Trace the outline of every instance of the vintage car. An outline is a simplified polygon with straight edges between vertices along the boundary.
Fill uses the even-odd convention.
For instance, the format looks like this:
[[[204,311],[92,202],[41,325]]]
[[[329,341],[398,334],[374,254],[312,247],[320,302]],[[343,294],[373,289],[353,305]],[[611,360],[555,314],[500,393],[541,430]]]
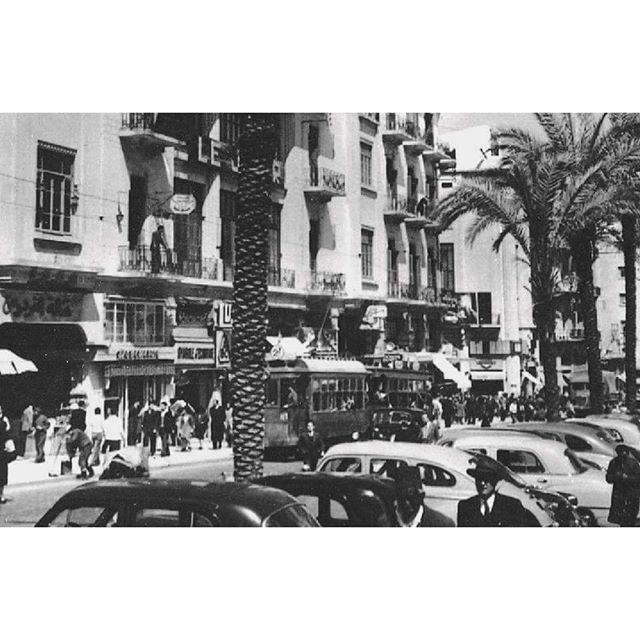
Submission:
[[[583,418],[571,418],[565,422],[585,426],[589,426],[607,431],[615,442],[623,442],[631,446],[640,447],[640,430],[635,422],[633,417],[626,414],[618,413],[611,414],[589,415]]]
[[[574,452],[567,447],[565,443],[552,440],[533,438],[527,435],[520,437],[504,436],[487,428],[486,433],[456,439],[453,446],[471,453],[479,453],[494,458],[527,482],[553,492],[575,496],[579,513],[595,524],[606,525],[611,498],[611,486],[607,483],[603,472],[589,467],[582,462]]]
[[[465,438],[471,435],[480,435],[488,431],[495,433],[499,433],[505,436],[521,437],[524,433],[515,429],[498,426],[494,426],[490,428],[486,428],[470,426],[466,426],[453,429],[445,429],[435,444],[442,446],[453,446],[454,442],[460,438]],[[529,432],[528,435],[533,438],[544,438],[545,436],[535,432]]]
[[[354,475],[316,473],[292,473],[266,476],[257,480],[257,484],[273,487],[286,491],[306,506],[308,510],[323,527],[382,527],[399,526],[395,508],[395,484],[392,480],[369,475],[358,476]]]
[[[376,408],[372,410],[369,427],[365,433],[360,435],[365,439],[389,440],[401,442],[420,442],[422,438],[423,417],[425,413],[422,409],[406,408]]]
[[[425,506],[428,510],[429,522],[432,526],[456,526],[458,502],[476,494],[475,480],[467,471],[477,463],[477,457],[454,448],[415,443],[390,442],[374,440],[341,444],[331,447],[319,463],[318,470],[329,473],[373,474],[393,478],[398,467],[404,465],[416,466],[420,469],[425,497]],[[524,490],[508,482],[502,482],[499,490],[505,494],[519,500],[531,516],[531,526],[558,526],[549,504]]]
[[[534,432],[547,438],[559,441],[563,443],[588,465],[606,471],[611,458],[615,456],[615,447],[617,443],[608,432],[595,426],[583,425],[566,422],[528,422],[514,424],[507,427],[526,433]]]
[[[66,494],[36,523],[36,527],[313,527],[320,526],[303,505],[288,494],[278,489],[250,484],[138,479],[118,480],[92,482],[76,488]]]

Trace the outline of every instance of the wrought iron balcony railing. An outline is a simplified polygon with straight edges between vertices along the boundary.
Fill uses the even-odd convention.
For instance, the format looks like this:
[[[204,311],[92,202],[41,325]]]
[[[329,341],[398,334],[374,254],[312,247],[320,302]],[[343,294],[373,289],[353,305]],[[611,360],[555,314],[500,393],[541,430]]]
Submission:
[[[147,245],[140,245],[135,247],[119,246],[119,272],[134,272],[153,275],[169,274],[195,278],[201,278],[209,280],[217,280],[219,276],[218,261],[212,258],[192,259],[183,258],[171,250],[161,247],[156,250]]]
[[[314,292],[329,293],[333,295],[340,295],[345,293],[346,289],[346,281],[345,274],[325,271],[311,271],[309,279],[309,291]]]
[[[324,199],[329,199],[335,196],[346,196],[345,183],[345,174],[326,167],[319,167],[312,163],[310,167],[309,179],[305,191],[308,196]]]
[[[269,267],[268,274],[268,285],[271,286],[295,289],[295,271],[290,269],[275,267]]]

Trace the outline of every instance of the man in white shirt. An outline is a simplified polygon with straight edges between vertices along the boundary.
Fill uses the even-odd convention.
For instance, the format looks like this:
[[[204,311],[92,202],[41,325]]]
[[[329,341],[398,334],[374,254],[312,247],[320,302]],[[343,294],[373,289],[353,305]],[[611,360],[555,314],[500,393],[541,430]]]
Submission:
[[[104,422],[104,442],[102,448],[102,452],[103,454],[109,451],[116,451],[120,449],[123,441],[125,440],[125,436],[121,420],[115,411],[107,407],[107,416]]]
[[[100,407],[96,407],[93,415],[88,419],[90,435],[92,442],[92,453],[89,462],[89,466],[96,466],[100,464],[100,450],[104,437],[104,421]]]

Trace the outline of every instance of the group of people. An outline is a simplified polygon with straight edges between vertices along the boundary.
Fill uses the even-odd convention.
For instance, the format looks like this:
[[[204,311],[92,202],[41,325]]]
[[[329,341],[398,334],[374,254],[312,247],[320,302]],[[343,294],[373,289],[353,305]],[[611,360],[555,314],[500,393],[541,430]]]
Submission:
[[[170,445],[178,446],[182,452],[190,451],[192,438],[198,439],[199,449],[203,449],[205,440],[209,439],[213,449],[220,449],[225,441],[231,446],[233,427],[233,413],[230,403],[223,407],[219,400],[215,399],[209,409],[199,406],[194,408],[191,404],[181,400],[173,401],[166,398],[159,402],[149,401],[143,406],[139,403],[134,403],[130,412],[128,421],[129,435],[129,444],[140,444],[149,448],[150,455],[156,455],[158,439],[160,437],[161,457],[170,456]]]

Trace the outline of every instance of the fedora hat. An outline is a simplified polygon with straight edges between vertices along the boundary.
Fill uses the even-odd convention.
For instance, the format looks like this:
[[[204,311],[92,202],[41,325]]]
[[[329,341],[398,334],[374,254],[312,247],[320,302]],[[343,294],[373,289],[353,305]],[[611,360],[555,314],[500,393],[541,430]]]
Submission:
[[[493,481],[496,482],[504,478],[497,468],[488,464],[483,460],[481,459],[477,461],[476,466],[467,469],[467,474],[474,478]]]
[[[395,476],[396,483],[407,486],[414,486],[421,487],[422,481],[420,470],[414,466],[403,466],[398,467]]]

